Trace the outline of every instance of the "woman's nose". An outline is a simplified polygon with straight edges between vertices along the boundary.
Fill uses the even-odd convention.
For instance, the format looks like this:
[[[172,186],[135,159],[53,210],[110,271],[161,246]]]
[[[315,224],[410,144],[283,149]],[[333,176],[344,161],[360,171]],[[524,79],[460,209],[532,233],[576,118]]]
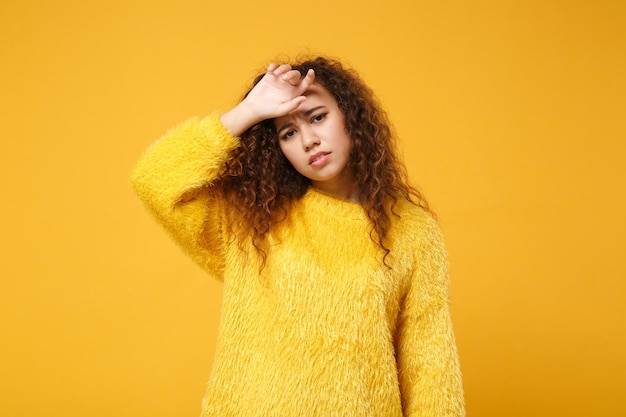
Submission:
[[[320,144],[320,141],[317,135],[311,130],[307,130],[302,132],[302,141],[303,149],[307,152],[313,148],[314,147]]]

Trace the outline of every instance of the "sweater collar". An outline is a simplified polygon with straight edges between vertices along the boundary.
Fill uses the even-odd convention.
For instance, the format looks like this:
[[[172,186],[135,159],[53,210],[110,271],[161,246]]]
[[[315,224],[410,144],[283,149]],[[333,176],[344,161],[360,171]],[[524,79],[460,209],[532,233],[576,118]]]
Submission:
[[[317,211],[323,212],[327,215],[353,219],[358,220],[363,220],[367,219],[366,215],[361,205],[353,202],[335,197],[321,191],[313,187],[309,187],[302,200],[304,202],[308,209],[313,209]]]

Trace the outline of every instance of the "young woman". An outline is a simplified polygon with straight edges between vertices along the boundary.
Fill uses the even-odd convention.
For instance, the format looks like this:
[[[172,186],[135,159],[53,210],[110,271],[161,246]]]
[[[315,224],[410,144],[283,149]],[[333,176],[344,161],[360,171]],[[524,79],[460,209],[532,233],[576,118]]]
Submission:
[[[228,112],[192,119],[176,127],[148,149],[133,173],[133,186],[143,202],[189,256],[216,279],[223,281],[223,308],[214,362],[203,404],[203,416],[385,416],[464,416],[462,384],[448,306],[448,281],[445,249],[440,231],[420,194],[408,184],[402,166],[395,157],[391,127],[369,88],[354,73],[333,60],[318,57],[293,66],[271,64],[242,101]]]

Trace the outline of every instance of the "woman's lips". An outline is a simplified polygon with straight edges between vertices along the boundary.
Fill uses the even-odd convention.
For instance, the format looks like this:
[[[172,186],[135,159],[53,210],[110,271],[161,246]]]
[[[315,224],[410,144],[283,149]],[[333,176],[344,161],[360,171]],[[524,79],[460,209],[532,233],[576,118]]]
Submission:
[[[316,167],[325,164],[328,159],[330,152],[318,152],[310,157],[309,160],[309,165]]]

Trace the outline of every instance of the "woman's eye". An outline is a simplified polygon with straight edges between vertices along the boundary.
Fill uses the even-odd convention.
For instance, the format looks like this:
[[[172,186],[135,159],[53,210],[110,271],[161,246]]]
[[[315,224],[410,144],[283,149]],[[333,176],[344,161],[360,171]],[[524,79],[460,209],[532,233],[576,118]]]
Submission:
[[[295,135],[296,131],[292,129],[287,131],[283,134],[282,139],[288,139]]]
[[[313,117],[312,120],[313,123],[317,123],[320,122],[325,119],[326,115],[325,113],[321,113],[323,114],[319,114]]]

